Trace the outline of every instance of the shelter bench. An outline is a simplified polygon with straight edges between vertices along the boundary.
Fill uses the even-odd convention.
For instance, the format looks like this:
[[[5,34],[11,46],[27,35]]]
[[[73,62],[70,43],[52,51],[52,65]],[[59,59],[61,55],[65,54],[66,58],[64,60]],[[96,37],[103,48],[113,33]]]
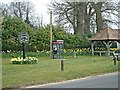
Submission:
[[[106,52],[104,51],[94,51],[95,53],[99,53],[99,56],[101,56],[103,52],[104,53]]]
[[[100,57],[101,55],[102,57],[102,53],[104,53],[105,55],[106,51],[94,51],[94,53],[98,53]],[[110,51],[110,53],[114,53],[112,52]]]

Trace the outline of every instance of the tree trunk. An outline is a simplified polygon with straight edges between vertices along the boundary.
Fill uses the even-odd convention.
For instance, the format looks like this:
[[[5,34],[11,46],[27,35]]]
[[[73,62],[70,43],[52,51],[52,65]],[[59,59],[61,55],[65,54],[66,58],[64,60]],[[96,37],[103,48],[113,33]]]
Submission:
[[[76,33],[79,33],[81,37],[85,34],[85,20],[84,16],[85,16],[86,2],[82,2],[81,4],[80,2],[78,9],[76,13],[77,13],[76,16]]]
[[[97,28],[97,32],[101,30],[103,27],[103,22],[101,8],[102,10],[102,2],[98,2],[98,3],[96,7],[97,8],[94,8],[96,12],[96,22]]]
[[[87,34],[91,33],[90,28],[90,17],[87,15],[85,18],[85,34]]]
[[[76,34],[78,34],[79,32],[80,36],[83,36],[84,32],[84,23],[83,22],[84,20],[80,15],[79,13],[76,20],[77,21],[76,24]]]

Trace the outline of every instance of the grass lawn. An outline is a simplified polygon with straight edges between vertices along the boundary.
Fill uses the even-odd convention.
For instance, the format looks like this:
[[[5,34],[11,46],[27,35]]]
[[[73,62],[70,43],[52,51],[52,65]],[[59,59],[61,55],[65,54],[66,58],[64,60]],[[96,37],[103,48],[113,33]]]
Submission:
[[[55,82],[67,80],[78,78],[80,78],[92,75],[96,75],[106,73],[117,72],[118,70],[118,63],[117,61],[117,65],[113,65],[113,61],[111,57],[89,56],[80,56],[75,59],[73,59],[70,57],[65,57],[68,59],[64,61],[65,67],[64,71],[60,71],[60,61],[58,60],[53,60],[48,58],[50,57],[39,57],[38,60],[39,58],[38,64],[20,65],[15,65],[10,63],[10,58],[3,58],[2,61],[2,82],[3,88],[14,88],[23,87],[31,85],[42,84],[53,82]],[[95,59],[95,63],[94,61]]]

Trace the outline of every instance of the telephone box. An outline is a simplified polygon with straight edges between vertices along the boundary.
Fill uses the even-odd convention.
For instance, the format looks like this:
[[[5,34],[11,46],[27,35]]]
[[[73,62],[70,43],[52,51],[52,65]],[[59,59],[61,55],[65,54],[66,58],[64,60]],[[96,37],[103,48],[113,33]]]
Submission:
[[[55,40],[57,41],[53,41],[52,44],[52,51],[53,59],[63,59],[64,57],[64,41],[62,40]]]

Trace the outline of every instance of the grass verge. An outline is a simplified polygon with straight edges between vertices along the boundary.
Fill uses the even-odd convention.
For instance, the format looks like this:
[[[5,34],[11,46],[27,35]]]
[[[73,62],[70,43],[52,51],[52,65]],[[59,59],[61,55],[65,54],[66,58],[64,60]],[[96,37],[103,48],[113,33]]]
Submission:
[[[23,87],[31,85],[42,84],[53,82],[63,81],[73,79],[80,78],[88,76],[102,74],[106,73],[117,72],[118,70],[118,63],[117,65],[113,65],[113,61],[112,58],[108,57],[90,56],[80,56],[75,59],[73,59],[70,57],[65,57],[68,59],[64,61],[64,67],[65,67],[64,71],[60,71],[60,61],[56,60],[49,59],[49,57],[39,57],[38,60],[39,58],[38,64],[19,65],[15,65],[10,63],[10,58],[3,58],[2,61],[2,83],[3,88],[14,88]]]

